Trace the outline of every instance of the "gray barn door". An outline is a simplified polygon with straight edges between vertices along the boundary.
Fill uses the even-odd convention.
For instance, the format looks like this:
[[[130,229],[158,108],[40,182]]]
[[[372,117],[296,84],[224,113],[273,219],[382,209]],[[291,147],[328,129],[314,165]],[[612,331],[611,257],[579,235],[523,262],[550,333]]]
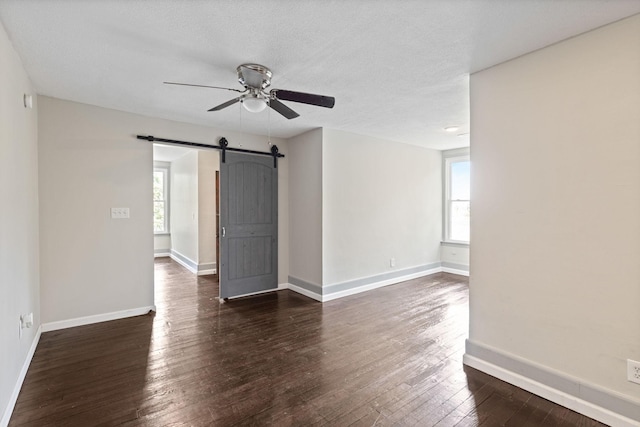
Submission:
[[[277,170],[274,166],[272,157],[230,152],[226,152],[226,162],[220,164],[220,267],[219,278],[221,298],[228,298],[270,290],[277,289],[277,185]]]

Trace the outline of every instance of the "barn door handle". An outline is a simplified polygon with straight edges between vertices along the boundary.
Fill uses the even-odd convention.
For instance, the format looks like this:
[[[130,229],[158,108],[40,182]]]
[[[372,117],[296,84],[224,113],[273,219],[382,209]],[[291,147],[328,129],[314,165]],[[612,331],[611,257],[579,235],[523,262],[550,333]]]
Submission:
[[[225,237],[226,233],[226,230],[224,226],[222,228],[222,237]]]

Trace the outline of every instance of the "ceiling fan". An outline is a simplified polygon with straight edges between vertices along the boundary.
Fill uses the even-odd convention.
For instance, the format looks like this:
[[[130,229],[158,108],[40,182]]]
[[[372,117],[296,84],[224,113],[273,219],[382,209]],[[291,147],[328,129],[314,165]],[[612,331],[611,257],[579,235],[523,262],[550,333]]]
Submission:
[[[241,95],[208,110],[209,111],[219,111],[236,103],[240,102],[247,111],[254,112],[260,112],[268,106],[288,119],[296,118],[300,115],[280,101],[284,100],[329,108],[333,108],[335,101],[334,97],[277,89],[271,89],[268,93],[266,89],[271,85],[272,70],[262,65],[256,64],[242,64],[236,68],[239,83],[244,86],[245,90],[204,85],[170,82],[163,82],[167,84],[222,89],[241,93]]]

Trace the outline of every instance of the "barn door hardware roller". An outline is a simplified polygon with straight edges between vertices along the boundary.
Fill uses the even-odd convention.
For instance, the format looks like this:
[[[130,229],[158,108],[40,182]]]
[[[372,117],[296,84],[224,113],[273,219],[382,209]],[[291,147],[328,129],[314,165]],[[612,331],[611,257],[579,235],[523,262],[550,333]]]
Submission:
[[[221,155],[222,163],[226,163],[226,150],[228,145],[228,141],[223,137],[221,137],[219,141],[219,145],[222,152],[222,157]]]
[[[272,145],[271,148],[271,155],[273,156],[274,164],[274,168],[277,168],[277,158],[279,157],[283,157],[283,155],[279,154],[278,149],[279,148],[275,145]]]

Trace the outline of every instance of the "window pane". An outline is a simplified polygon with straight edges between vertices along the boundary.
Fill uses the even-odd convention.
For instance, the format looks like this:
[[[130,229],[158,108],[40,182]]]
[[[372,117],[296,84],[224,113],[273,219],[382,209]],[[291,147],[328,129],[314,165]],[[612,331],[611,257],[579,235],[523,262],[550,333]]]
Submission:
[[[451,164],[451,200],[470,200],[470,161],[459,161]]]
[[[452,201],[450,205],[450,234],[449,238],[452,240],[469,242],[470,238],[470,201]]]
[[[164,200],[164,173],[160,171],[154,171],[153,176],[153,200]]]
[[[165,201],[154,201],[154,232],[165,232]]]

